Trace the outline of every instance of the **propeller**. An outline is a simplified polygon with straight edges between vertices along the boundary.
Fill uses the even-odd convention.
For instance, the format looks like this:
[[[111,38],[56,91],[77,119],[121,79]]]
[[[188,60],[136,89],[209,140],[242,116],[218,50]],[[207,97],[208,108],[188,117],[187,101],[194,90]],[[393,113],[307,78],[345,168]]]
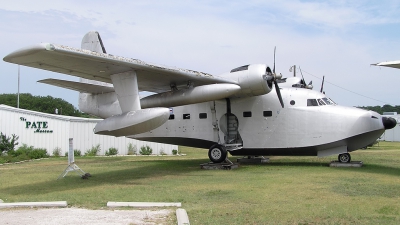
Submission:
[[[275,71],[275,59],[276,51],[276,47],[275,45],[274,52],[274,64],[272,74],[270,70],[263,76],[264,80],[265,80],[269,83],[273,82],[275,87],[276,92],[280,103],[282,107],[283,109],[284,107],[284,105],[281,93],[279,87],[277,83],[277,80],[282,78],[282,76],[281,74],[277,75]]]

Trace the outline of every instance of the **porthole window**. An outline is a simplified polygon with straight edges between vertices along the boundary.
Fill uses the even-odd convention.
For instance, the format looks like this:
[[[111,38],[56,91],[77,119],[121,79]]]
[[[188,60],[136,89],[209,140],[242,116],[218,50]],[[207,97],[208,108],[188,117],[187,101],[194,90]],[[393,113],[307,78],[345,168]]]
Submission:
[[[266,117],[272,117],[272,111],[263,111],[263,116]]]
[[[252,112],[250,111],[245,111],[247,112],[243,112],[243,117],[252,117]]]
[[[175,115],[174,114],[170,114],[169,119],[170,120],[174,120],[175,119]]]
[[[183,114],[183,119],[185,120],[186,119],[190,119],[190,114]]]
[[[291,105],[295,105],[295,101],[293,100],[291,100],[290,103]]]
[[[199,113],[199,118],[202,119],[206,119],[207,117],[207,113]]]

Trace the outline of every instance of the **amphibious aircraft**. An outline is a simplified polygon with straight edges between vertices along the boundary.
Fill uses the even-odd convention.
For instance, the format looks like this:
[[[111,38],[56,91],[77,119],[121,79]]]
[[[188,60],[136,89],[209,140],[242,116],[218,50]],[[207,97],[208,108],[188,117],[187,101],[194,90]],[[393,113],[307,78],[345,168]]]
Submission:
[[[322,92],[314,91],[299,77],[282,78],[281,74],[275,74],[275,58],[273,69],[265,64],[253,64],[241,66],[218,76],[202,72],[184,69],[173,68],[147,63],[140,60],[112,55],[107,53],[98,32],[92,31],[84,36],[80,49],[49,43],[42,43],[18,50],[4,57],[3,61],[79,77],[79,82],[51,79],[46,79],[39,82],[79,91],[79,110],[103,118],[93,129],[96,134],[116,136],[126,136],[140,140],[181,145],[209,149],[208,156],[212,162],[216,163],[225,161],[228,151],[231,155],[252,156],[325,156],[337,154],[339,162],[350,162],[351,158],[349,152],[362,148],[375,141],[387,129],[391,129],[396,125],[396,121],[373,112],[350,107],[339,106]],[[138,91],[148,91],[156,94],[140,99]]]

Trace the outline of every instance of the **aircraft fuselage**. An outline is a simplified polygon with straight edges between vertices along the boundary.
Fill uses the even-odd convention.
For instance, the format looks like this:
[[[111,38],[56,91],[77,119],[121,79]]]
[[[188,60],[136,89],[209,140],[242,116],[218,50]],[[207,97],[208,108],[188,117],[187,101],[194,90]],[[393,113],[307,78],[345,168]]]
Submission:
[[[136,139],[202,148],[209,148],[212,144],[217,143],[224,145],[236,145],[241,147],[229,152],[233,155],[244,155],[248,156],[255,155],[314,155],[323,156],[353,151],[366,146],[381,136],[385,129],[380,114],[373,112],[351,107],[339,106],[330,101],[331,105],[317,104],[313,106],[310,102],[317,102],[328,98],[323,94],[309,89],[285,87],[281,91],[286,108],[281,107],[274,93],[254,97],[234,98],[171,108],[171,117],[165,124],[149,132],[132,136]]]

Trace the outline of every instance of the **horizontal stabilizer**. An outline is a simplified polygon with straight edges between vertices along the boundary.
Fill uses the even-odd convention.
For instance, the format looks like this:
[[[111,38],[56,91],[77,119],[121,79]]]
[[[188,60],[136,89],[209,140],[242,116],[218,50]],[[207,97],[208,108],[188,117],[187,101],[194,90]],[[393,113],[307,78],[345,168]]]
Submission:
[[[107,86],[103,85],[85,83],[72,81],[63,80],[55,79],[45,79],[43,80],[39,80],[38,82],[47,84],[64,88],[72,90],[81,92],[82,93],[90,93],[97,94],[113,92],[115,91],[112,85]]]

